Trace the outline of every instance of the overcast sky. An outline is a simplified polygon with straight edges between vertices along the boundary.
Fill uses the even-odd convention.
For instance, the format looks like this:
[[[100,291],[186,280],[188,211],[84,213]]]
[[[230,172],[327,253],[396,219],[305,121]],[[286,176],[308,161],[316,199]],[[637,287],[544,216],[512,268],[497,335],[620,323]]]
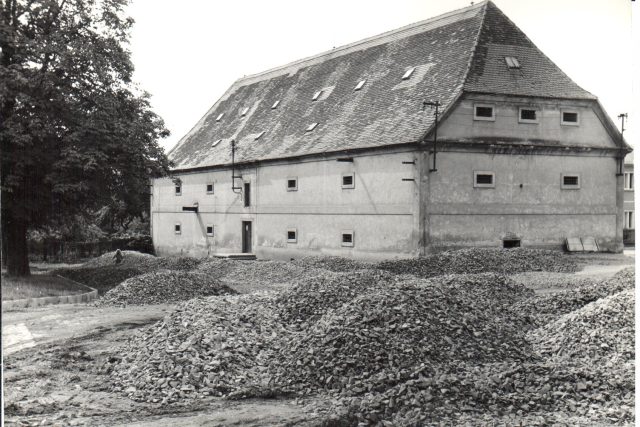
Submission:
[[[154,110],[163,118],[172,135],[161,143],[167,151],[193,126],[236,79],[412,23],[470,5],[469,0],[325,0],[319,1],[279,0],[210,1],[204,0],[134,0],[128,11],[136,21],[131,38],[132,59],[136,69],[134,77],[143,89],[151,93]],[[640,112],[636,104],[632,112],[632,8],[638,21],[637,6],[629,0],[494,0],[495,4],[549,57],[580,86],[599,97],[607,112],[619,126],[618,114],[626,111],[630,115],[624,137],[634,146],[637,133],[633,123]],[[635,47],[640,46],[637,31]]]

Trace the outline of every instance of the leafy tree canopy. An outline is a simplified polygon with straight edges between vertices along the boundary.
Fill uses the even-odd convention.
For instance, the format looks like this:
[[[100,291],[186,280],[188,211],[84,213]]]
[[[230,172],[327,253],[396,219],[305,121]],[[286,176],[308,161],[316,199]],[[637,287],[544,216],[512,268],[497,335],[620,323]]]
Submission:
[[[148,179],[168,174],[170,164],[157,140],[168,135],[162,120],[151,109],[148,95],[132,83],[133,66],[126,46],[133,21],[123,11],[129,0],[0,0],[0,123],[3,259],[5,253],[9,274],[28,274],[25,238],[27,227],[36,228],[88,210],[96,211],[106,206],[116,207],[119,214],[139,215],[148,207]]]

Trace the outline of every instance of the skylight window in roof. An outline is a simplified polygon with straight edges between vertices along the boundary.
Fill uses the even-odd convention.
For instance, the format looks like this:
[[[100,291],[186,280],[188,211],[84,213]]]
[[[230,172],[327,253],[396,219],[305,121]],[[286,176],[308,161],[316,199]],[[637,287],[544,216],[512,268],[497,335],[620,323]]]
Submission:
[[[265,133],[265,131],[260,132],[257,136],[255,136],[254,140],[257,140],[261,138]]]
[[[223,118],[224,114],[224,112],[220,114],[219,114],[216,119],[216,122],[218,122]]]
[[[214,141],[211,146],[211,147],[215,147],[216,146],[221,142],[222,142],[222,139],[217,139],[219,140]]]
[[[408,80],[411,76],[415,70],[416,67],[411,67],[406,71],[402,77],[402,80]]]
[[[314,101],[318,100],[320,96],[321,96],[323,91],[322,90],[318,90],[320,91],[317,91],[314,95],[312,99],[312,101]]]
[[[280,102],[280,100],[276,100],[272,106],[271,105],[271,109],[276,109],[278,106]]]
[[[366,82],[366,79],[362,79],[364,80],[359,81],[357,85],[355,86],[354,91],[358,91],[362,89],[362,88]]]
[[[505,56],[505,61],[509,69],[517,69],[521,68],[520,64],[517,58],[515,57],[507,56],[506,58]]]
[[[313,123],[311,124],[307,127],[306,132],[310,132],[314,130],[317,127],[318,123]]]
[[[247,112],[248,114],[249,108],[247,107],[243,109],[241,113],[242,118],[243,117],[246,116]]]

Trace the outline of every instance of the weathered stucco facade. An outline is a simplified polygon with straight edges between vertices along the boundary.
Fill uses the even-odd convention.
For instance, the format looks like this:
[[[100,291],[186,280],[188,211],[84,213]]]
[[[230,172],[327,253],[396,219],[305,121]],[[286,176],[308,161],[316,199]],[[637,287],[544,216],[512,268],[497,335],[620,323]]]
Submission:
[[[602,250],[621,251],[625,193],[620,163],[629,149],[595,97],[577,86],[543,55],[490,1],[476,5],[273,70],[237,81],[171,152],[180,193],[171,179],[154,180],[151,206],[153,240],[158,254],[188,254],[194,256],[246,252],[265,258],[290,258],[319,254],[371,259],[414,256],[451,247],[517,245],[561,248],[566,237],[595,237]],[[437,128],[433,110],[422,101],[440,102]]]

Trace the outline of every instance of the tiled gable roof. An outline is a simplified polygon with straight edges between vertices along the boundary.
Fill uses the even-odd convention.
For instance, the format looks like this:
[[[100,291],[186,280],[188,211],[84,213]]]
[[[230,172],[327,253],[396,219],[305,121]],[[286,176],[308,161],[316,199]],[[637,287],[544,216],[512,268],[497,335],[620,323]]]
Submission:
[[[498,94],[541,95],[595,99],[592,95],[577,86],[549,60],[489,1],[475,5],[374,37],[278,68],[238,80],[177,145],[169,154],[177,169],[182,169],[231,164],[231,139],[237,142],[236,163],[416,142],[422,139],[433,123],[434,115],[422,109],[424,100],[439,100],[445,112],[465,90]],[[518,70],[508,70],[504,62],[504,55],[516,56],[523,66]],[[414,71],[409,79],[403,80],[402,75],[413,66]],[[359,91],[353,89],[364,78],[367,82]],[[320,89],[324,91],[315,102],[311,99]],[[313,123],[319,123],[312,131],[305,131]],[[271,108],[276,101],[280,101],[275,109]],[[215,121],[223,113],[222,120]]]

